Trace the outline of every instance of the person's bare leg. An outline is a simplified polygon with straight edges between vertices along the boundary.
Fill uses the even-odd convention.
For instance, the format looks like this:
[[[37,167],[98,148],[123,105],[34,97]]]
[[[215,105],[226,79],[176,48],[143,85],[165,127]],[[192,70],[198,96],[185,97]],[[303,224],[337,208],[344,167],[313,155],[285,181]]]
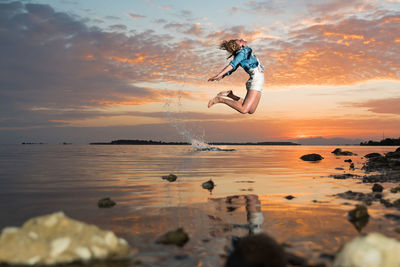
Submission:
[[[208,104],[208,108],[218,103],[223,103],[243,114],[250,113],[250,114],[254,113],[258,105],[261,96],[261,92],[254,90],[248,90],[248,91],[245,98],[243,102],[241,101],[236,101],[228,99],[226,99],[217,96],[210,100]]]

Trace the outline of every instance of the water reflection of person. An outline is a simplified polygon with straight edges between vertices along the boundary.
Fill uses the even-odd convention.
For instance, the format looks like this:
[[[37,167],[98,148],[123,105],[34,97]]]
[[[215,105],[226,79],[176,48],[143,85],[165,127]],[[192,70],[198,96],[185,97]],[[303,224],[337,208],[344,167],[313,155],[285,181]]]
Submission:
[[[246,204],[247,220],[247,221],[249,225],[249,235],[252,235],[260,233],[263,231],[262,227],[264,220],[263,214],[261,211],[261,203],[257,195],[245,195]]]

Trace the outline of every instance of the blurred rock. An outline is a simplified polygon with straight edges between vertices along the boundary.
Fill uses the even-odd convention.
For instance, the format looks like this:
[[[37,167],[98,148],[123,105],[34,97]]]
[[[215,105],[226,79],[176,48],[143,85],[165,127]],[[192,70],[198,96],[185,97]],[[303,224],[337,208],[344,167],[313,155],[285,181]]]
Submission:
[[[170,182],[173,182],[177,180],[177,176],[173,174],[170,173],[170,174],[166,176],[162,176],[162,179],[166,180]]]
[[[393,193],[398,193],[400,190],[400,186],[396,186],[398,187],[391,188],[390,192]]]
[[[346,244],[336,256],[333,266],[336,267],[342,267],[346,266],[350,267],[389,267],[400,266],[400,243],[394,239],[388,238],[378,233],[372,233],[365,236],[357,237]]]
[[[359,232],[367,225],[369,219],[369,215],[367,209],[367,207],[363,205],[356,205],[356,207],[352,210],[350,210],[348,214],[349,218],[349,220]]]
[[[396,221],[400,221],[400,215],[394,214],[385,214],[384,217],[388,219]]]
[[[313,153],[314,154],[307,154],[300,157],[303,161],[319,161],[323,159],[323,157],[321,155]]]
[[[372,188],[372,191],[375,192],[382,192],[384,188],[382,185],[378,184],[374,184]]]
[[[75,262],[86,262],[96,260],[126,259],[130,256],[131,252],[129,245],[125,240],[116,236],[113,232],[101,230],[96,225],[90,225],[68,218],[61,211],[53,214],[33,218],[24,223],[21,228],[13,227],[4,228],[0,237],[0,263],[24,265],[44,265],[65,264]]]
[[[98,202],[98,207],[101,208],[108,208],[112,207],[117,204],[108,197],[106,198],[100,199]]]
[[[168,232],[165,234],[159,237],[156,241],[156,243],[167,245],[174,245],[182,247],[183,246],[189,241],[189,237],[187,233],[182,229],[184,228],[179,228],[175,230]]]
[[[294,196],[290,195],[284,197],[287,198],[285,199],[291,200],[295,198]]]
[[[283,267],[287,265],[287,261],[285,253],[283,247],[280,245],[273,239],[265,234],[256,234],[258,235],[248,236],[240,239],[235,245],[234,251],[227,259],[225,267],[251,267],[255,266],[264,267]]]
[[[352,159],[348,159],[344,160],[344,162],[351,163],[352,163]]]
[[[357,220],[365,218],[368,218],[369,216],[367,209],[367,207],[363,205],[356,205],[356,207],[352,210],[350,210],[348,214],[349,216],[349,220]]]

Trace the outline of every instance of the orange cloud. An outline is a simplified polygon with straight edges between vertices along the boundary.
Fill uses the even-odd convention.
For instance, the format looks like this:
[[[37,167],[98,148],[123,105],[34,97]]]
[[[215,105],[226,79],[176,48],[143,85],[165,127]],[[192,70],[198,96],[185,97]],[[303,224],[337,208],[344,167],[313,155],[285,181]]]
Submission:
[[[290,32],[290,41],[279,40],[271,43],[282,47],[279,49],[267,49],[262,57],[266,70],[267,81],[272,85],[280,85],[311,84],[322,85],[326,84],[335,85],[341,85],[358,83],[373,79],[387,79],[400,80],[399,66],[400,56],[398,52],[400,48],[400,38],[394,36],[398,35],[398,30],[400,26],[400,16],[388,16],[380,19],[368,21],[351,18],[335,24],[316,25],[297,31]]]

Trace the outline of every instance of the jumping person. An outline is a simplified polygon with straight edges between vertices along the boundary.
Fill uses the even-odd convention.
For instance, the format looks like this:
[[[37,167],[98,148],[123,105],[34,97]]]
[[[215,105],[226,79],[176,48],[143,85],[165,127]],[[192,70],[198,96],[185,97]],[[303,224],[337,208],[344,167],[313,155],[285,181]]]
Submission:
[[[244,99],[241,98],[235,95],[232,90],[222,91],[209,101],[208,106],[209,108],[215,104],[222,103],[227,105],[243,114],[252,114],[255,112],[261,97],[261,93],[264,82],[264,68],[256,57],[254,56],[251,48],[247,46],[247,42],[242,39],[233,39],[235,40],[223,41],[220,45],[220,49],[225,50],[231,54],[228,58],[234,57],[232,61],[216,75],[208,79],[208,81],[218,81],[231,74],[240,66],[247,72],[250,76],[246,84],[247,93]]]

